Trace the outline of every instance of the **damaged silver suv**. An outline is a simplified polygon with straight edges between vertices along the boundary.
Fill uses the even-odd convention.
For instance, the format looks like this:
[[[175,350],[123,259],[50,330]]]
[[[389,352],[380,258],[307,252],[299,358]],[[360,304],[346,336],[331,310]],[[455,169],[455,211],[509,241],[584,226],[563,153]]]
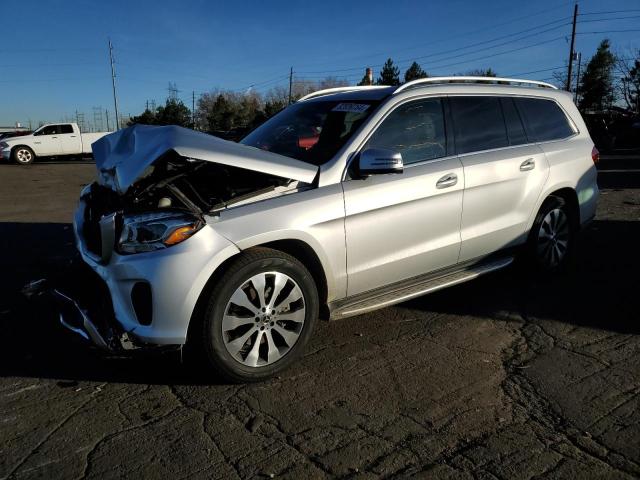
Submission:
[[[211,367],[232,381],[255,381],[274,375],[296,360],[309,340],[318,317],[341,318],[374,310],[477,277],[510,264],[518,252],[523,252],[537,270],[550,271],[561,268],[570,255],[578,229],[594,216],[598,192],[594,164],[598,155],[570,95],[544,83],[510,79],[453,77],[422,79],[396,87],[347,87],[315,92],[282,111],[237,144],[179,127],[134,126],[103,138],[92,145],[98,172],[97,181],[83,189],[74,222],[78,251],[99,284],[98,292],[106,299],[98,321],[88,305],[59,290],[62,324],[104,349],[116,351],[191,343]]]

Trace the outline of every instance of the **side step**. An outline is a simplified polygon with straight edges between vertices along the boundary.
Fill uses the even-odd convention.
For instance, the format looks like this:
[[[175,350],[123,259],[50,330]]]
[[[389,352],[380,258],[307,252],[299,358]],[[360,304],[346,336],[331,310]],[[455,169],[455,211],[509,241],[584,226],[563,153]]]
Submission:
[[[422,276],[408,281],[404,281],[394,285],[348,298],[330,305],[331,312],[330,316],[331,320],[358,315],[399,303],[451,286],[477,278],[481,275],[507,267],[514,261],[514,257],[503,257],[483,263],[474,265],[451,273],[428,277]]]

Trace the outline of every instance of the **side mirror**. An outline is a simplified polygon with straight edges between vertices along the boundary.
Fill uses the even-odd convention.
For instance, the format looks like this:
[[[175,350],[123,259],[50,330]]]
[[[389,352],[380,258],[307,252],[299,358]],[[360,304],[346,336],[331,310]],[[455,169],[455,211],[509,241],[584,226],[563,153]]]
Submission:
[[[380,174],[389,174],[391,173],[398,174],[403,172],[403,161],[401,153],[385,149],[371,148],[361,152],[358,162],[358,172],[361,176],[365,176]]]

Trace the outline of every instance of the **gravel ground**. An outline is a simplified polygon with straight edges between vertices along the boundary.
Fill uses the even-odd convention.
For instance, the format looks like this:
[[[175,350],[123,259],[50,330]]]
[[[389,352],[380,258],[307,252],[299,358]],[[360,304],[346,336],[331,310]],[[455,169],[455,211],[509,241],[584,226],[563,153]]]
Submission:
[[[74,251],[68,222],[81,186],[93,178],[92,164],[37,164],[27,168],[0,164],[0,262],[3,272],[0,285],[0,478],[322,478],[335,476],[357,478],[397,477],[510,479],[517,478],[640,478],[640,346],[639,301],[640,175],[622,171],[618,160],[614,172],[601,173],[602,195],[597,218],[583,236],[574,268],[553,280],[534,280],[512,269],[374,313],[336,322],[321,322],[302,362],[272,381],[254,385],[230,386],[181,364],[175,354],[127,359],[106,359],[94,354],[60,329],[51,313],[30,309],[17,292],[25,281],[60,270]],[[626,159],[623,168],[640,165],[640,158]]]

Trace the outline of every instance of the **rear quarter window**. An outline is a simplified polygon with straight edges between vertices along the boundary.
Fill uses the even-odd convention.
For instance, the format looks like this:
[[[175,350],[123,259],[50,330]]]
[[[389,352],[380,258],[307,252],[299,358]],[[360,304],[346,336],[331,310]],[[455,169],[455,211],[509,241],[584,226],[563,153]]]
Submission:
[[[571,125],[564,112],[555,101],[545,99],[523,98],[516,98],[515,101],[518,109],[526,124],[528,136],[533,140],[541,142],[566,138],[576,133],[574,129]]]

